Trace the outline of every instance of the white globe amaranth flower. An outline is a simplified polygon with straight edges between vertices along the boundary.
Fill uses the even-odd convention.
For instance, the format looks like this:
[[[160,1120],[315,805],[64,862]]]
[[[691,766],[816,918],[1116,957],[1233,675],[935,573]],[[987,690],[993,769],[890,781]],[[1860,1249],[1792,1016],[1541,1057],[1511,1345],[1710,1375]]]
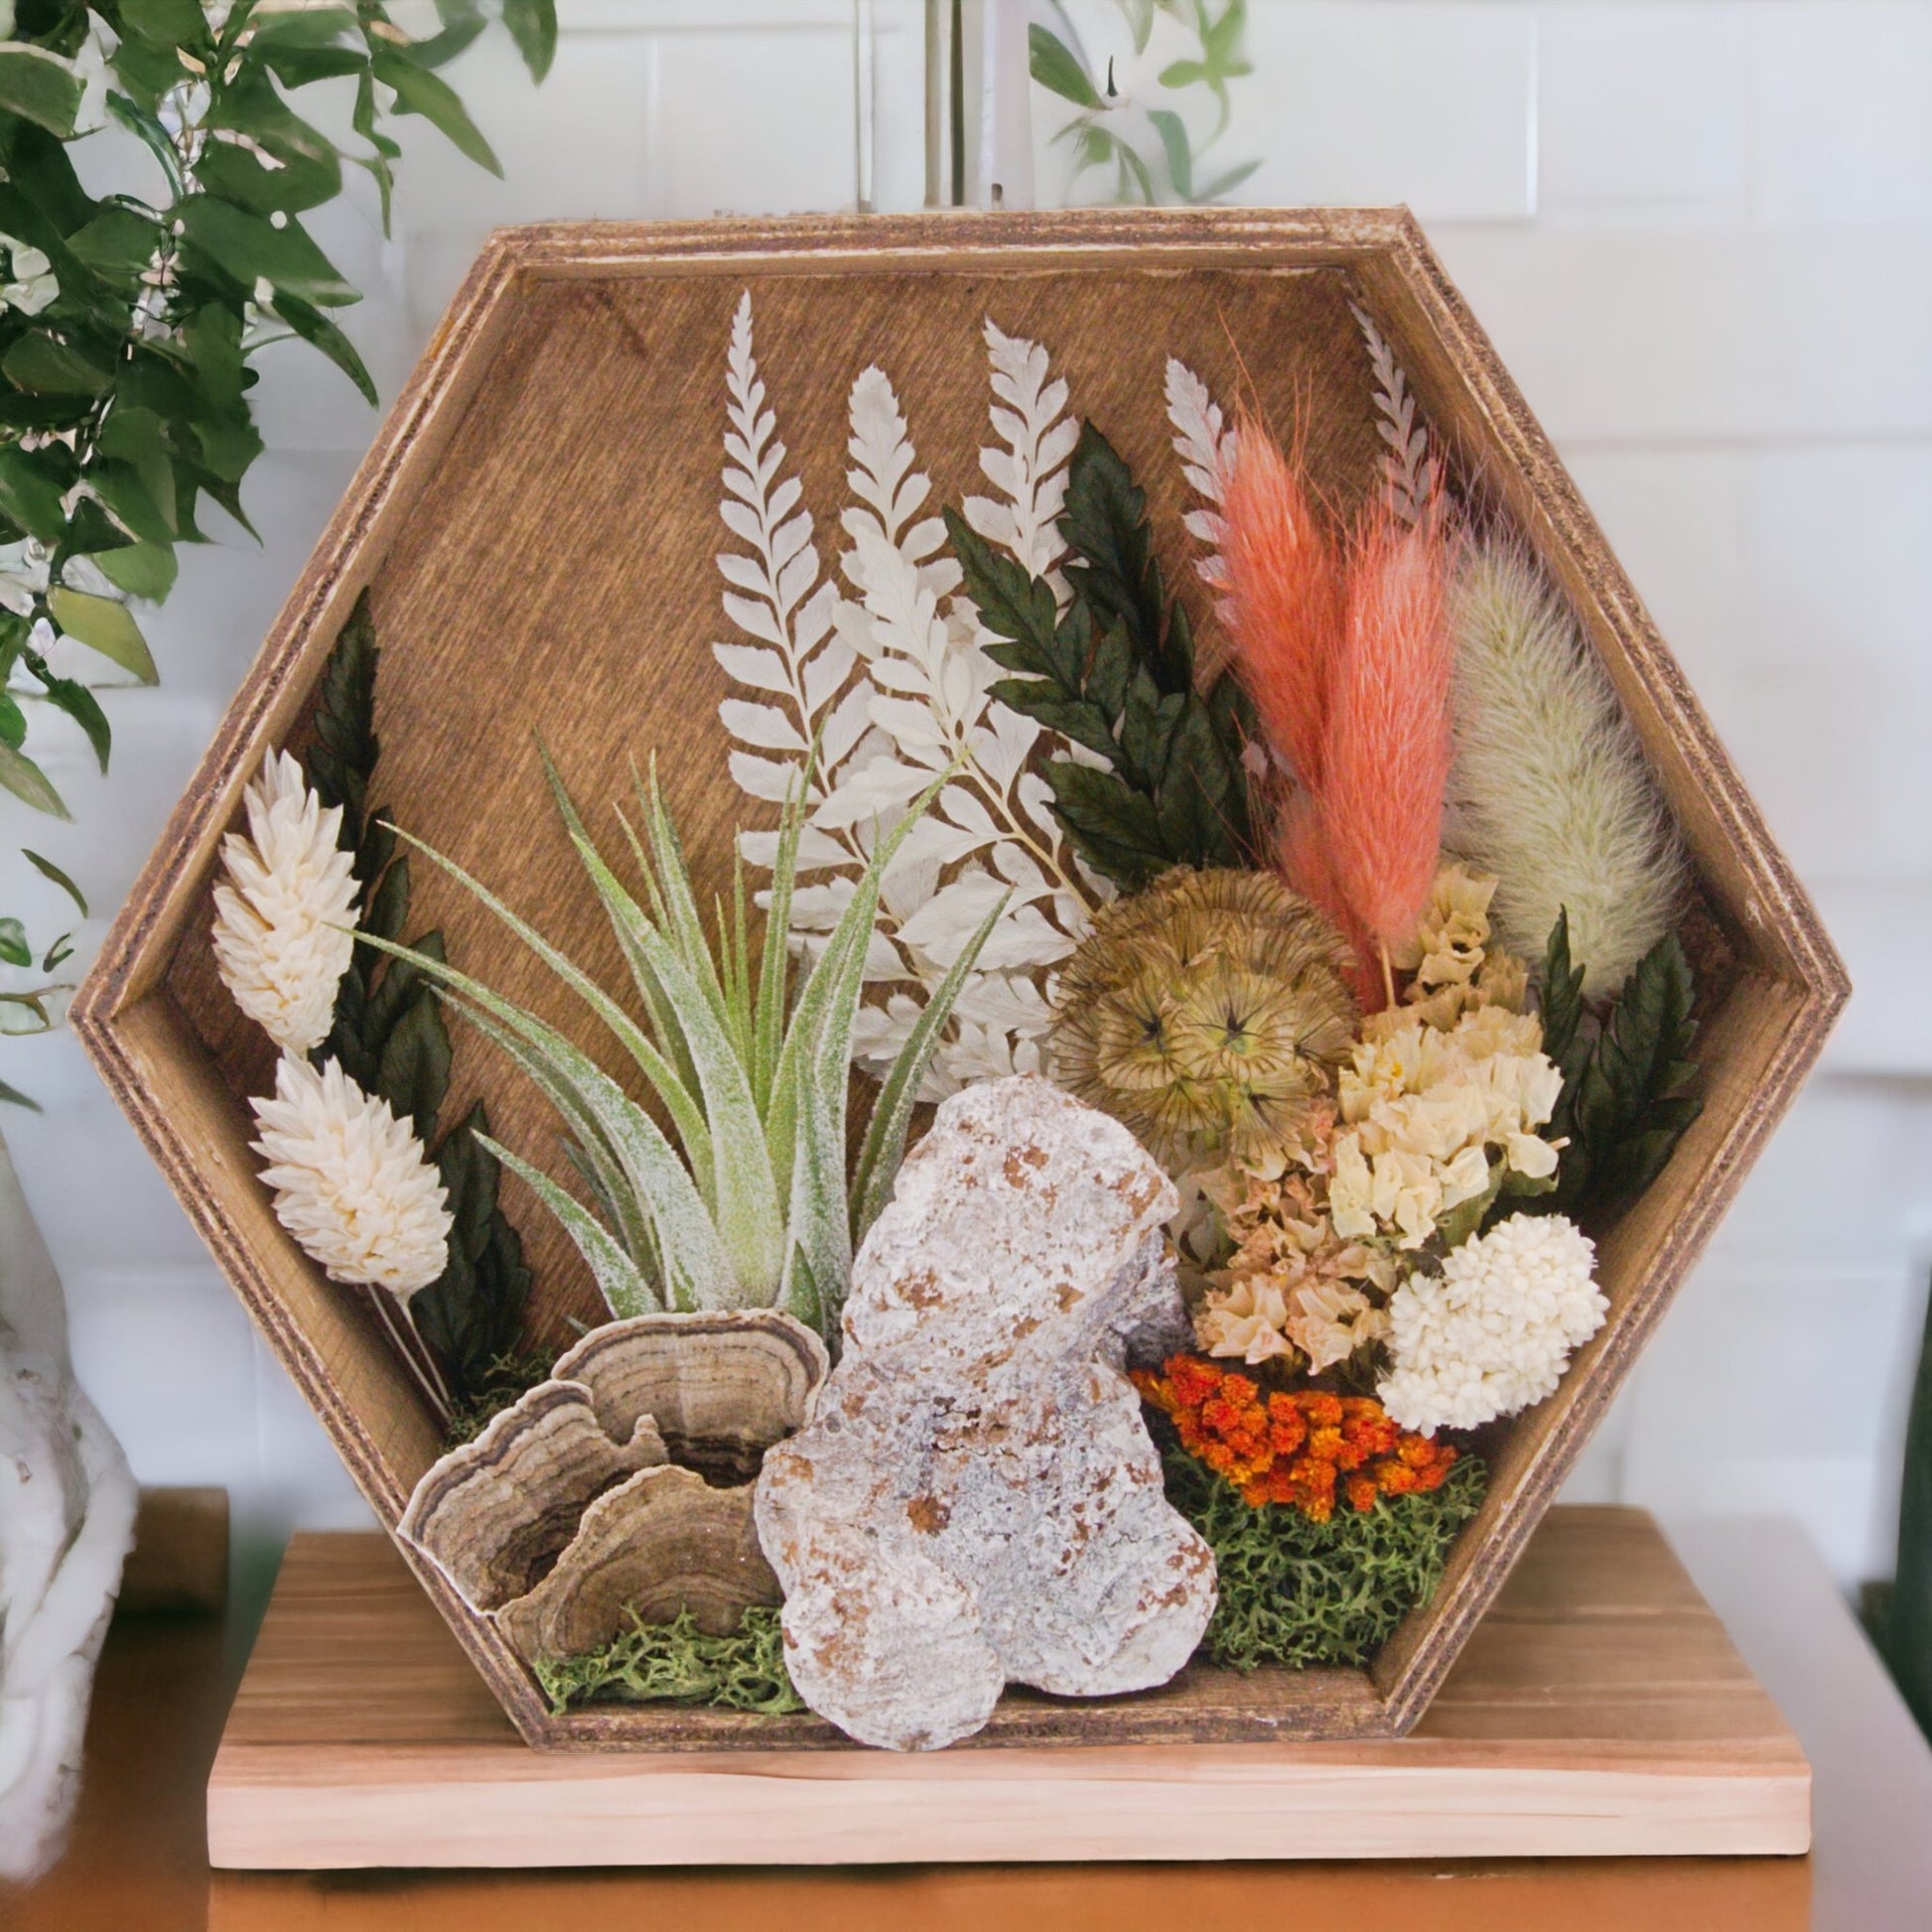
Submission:
[[[1516,1214],[1449,1253],[1439,1278],[1415,1274],[1400,1286],[1389,1304],[1391,1371],[1376,1391],[1390,1415],[1401,1427],[1431,1435],[1442,1427],[1468,1429],[1532,1406],[1554,1393],[1574,1351],[1598,1331],[1609,1306],[1593,1282],[1594,1244],[1565,1217]]]
[[[226,835],[221,852],[226,879],[213,889],[216,911],[212,940],[218,972],[240,1009],[288,1052],[305,1053],[322,1042],[331,1031],[338,989],[352,957],[357,890],[350,853],[340,849],[341,807],[323,807],[292,756],[271,752],[243,797],[249,833]]]
[[[277,1067],[275,1097],[250,1100],[262,1136],[253,1149],[264,1158],[263,1181],[274,1190],[276,1218],[335,1282],[375,1285],[404,1300],[443,1275],[452,1223],[445,1188],[409,1125],[396,1119],[386,1102],[363,1091],[332,1057],[319,1070],[303,1058],[285,1053]]]

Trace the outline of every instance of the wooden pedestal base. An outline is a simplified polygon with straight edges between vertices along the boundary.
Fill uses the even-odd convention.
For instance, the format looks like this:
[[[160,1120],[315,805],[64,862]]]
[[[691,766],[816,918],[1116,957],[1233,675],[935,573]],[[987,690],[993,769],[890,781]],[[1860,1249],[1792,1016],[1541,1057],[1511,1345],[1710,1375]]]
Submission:
[[[912,1757],[856,1749],[648,1754],[543,1753],[525,1747],[383,1537],[304,1534],[294,1540],[208,1782],[208,1857],[215,1867],[827,1864],[975,1861],[1383,1859],[1803,1853],[1810,1843],[1810,1772],[1798,1743],[1646,1515],[1627,1509],[1554,1509],[1418,1728],[1405,1739],[1336,1743],[967,1748]]]

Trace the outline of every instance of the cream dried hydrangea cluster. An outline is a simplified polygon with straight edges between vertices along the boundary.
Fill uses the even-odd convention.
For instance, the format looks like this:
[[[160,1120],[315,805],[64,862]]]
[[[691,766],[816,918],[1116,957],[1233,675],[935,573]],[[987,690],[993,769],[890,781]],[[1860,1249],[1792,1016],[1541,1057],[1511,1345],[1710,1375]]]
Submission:
[[[1338,1079],[1342,1130],[1336,1136],[1329,1205],[1335,1233],[1357,1241],[1391,1235],[1404,1250],[1423,1247],[1445,1217],[1514,1178],[1532,1186],[1555,1175],[1559,1147],[1541,1137],[1562,1095],[1562,1074],[1543,1052],[1541,1023],[1523,1011],[1528,978],[1519,960],[1490,947],[1487,907],[1497,882],[1453,864],[1444,867],[1405,966],[1414,973],[1406,1002],[1371,1018]]]
[[[1391,1417],[1402,1427],[1432,1436],[1440,1428],[1470,1429],[1541,1402],[1554,1393],[1575,1350],[1598,1331],[1608,1307],[1593,1281],[1594,1245],[1565,1217],[1518,1214],[1452,1250],[1438,1277],[1415,1272],[1396,1290],[1389,1307],[1391,1370],[1376,1391]]]
[[[1536,1132],[1551,1119],[1562,1091],[1562,1074],[1541,1051],[1542,1033],[1535,1017],[1486,1006],[1466,1013],[1447,1032],[1419,1020],[1359,1043],[1338,1084],[1342,1126],[1336,1137],[1328,1206],[1336,1233],[1356,1240],[1391,1234],[1404,1250],[1422,1248],[1449,1212],[1488,1193],[1498,1179],[1548,1180],[1556,1172],[1559,1149]]]
[[[1388,1332],[1383,1304],[1395,1283],[1396,1265],[1382,1249],[1336,1237],[1325,1209],[1334,1111],[1327,1107],[1313,1112],[1299,1139],[1281,1154],[1247,1169],[1224,1169],[1201,1178],[1202,1189],[1216,1208],[1235,1251],[1218,1271],[1194,1315],[1197,1342],[1213,1356],[1241,1358],[1251,1365],[1300,1353],[1314,1373],[1335,1366]]]
[[[250,1101],[262,1136],[253,1148],[267,1163],[261,1177],[275,1192],[275,1214],[285,1228],[335,1282],[375,1285],[403,1300],[436,1281],[446,1269],[451,1221],[445,1188],[410,1126],[397,1120],[386,1102],[363,1091],[333,1058],[318,1070],[305,1059],[286,1053],[278,1063],[275,1096]]]
[[[226,878],[213,889],[216,911],[212,940],[219,975],[240,1009],[287,1051],[306,1053],[321,1043],[331,1032],[338,989],[351,959],[357,890],[351,855],[339,846],[341,807],[324,808],[293,757],[272,751],[243,795],[248,834],[227,834],[221,853]]]
[[[1528,975],[1523,961],[1491,944],[1490,905],[1499,885],[1497,879],[1452,862],[1441,868],[1415,940],[1394,957],[1393,963],[1413,975],[1404,1006],[1370,1021],[1370,1031],[1414,1016],[1443,1029],[1452,1027],[1463,1012],[1489,1005],[1520,1012],[1526,1004]]]

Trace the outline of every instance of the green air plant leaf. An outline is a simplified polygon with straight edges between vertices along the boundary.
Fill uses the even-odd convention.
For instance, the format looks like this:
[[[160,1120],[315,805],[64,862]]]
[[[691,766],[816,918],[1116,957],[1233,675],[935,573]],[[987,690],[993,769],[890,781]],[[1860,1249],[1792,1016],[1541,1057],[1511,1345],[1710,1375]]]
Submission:
[[[1141,491],[1113,447],[1088,423],[1073,456],[1060,530],[1072,553],[1063,573],[1072,595],[1061,617],[1049,586],[990,544],[949,508],[945,520],[967,589],[988,627],[1004,641],[989,646],[989,655],[1012,675],[992,687],[1000,701],[1107,760],[1104,767],[1062,759],[1045,766],[1057,817],[1085,862],[1131,893],[1173,866],[1244,867],[1254,863],[1247,780],[1241,758],[1254,729],[1244,694],[1225,676],[1204,693],[1195,689],[1193,642],[1184,607],[1167,598]]]
[[[881,882],[904,838],[949,775],[943,774],[879,846],[850,902],[788,1005],[785,925],[805,805],[798,789],[782,813],[769,913],[754,960],[741,888],[729,915],[721,908],[716,952],[704,932],[681,844],[654,777],[639,788],[643,834],[629,834],[643,889],[640,898],[622,884],[598,850],[555,769],[549,771],[559,810],[629,968],[643,1013],[643,1024],[463,868],[416,843],[533,952],[618,1040],[665,1110],[676,1144],[597,1064],[554,1029],[430,953],[371,936],[369,943],[441,985],[446,999],[541,1087],[572,1136],[570,1155],[594,1197],[590,1208],[529,1162],[486,1142],[565,1226],[614,1311],[779,1306],[807,1320],[834,1346],[855,1241],[889,1190],[903,1150],[907,1112],[934,1045],[995,919],[988,917],[890,1069],[852,1181],[846,1174],[850,1048]]]

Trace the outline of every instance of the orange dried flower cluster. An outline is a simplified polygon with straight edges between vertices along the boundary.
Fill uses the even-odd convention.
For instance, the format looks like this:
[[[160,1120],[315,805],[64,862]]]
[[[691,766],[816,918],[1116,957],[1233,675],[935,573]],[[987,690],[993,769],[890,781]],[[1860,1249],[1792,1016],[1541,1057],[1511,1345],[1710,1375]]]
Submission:
[[[1339,1492],[1358,1513],[1370,1509],[1378,1497],[1433,1491],[1443,1483],[1458,1454],[1454,1448],[1400,1429],[1376,1400],[1315,1390],[1265,1393],[1253,1379],[1194,1356],[1177,1354],[1165,1362],[1162,1374],[1136,1370],[1132,1378],[1146,1401],[1172,1418],[1185,1451],[1225,1478],[1252,1507],[1273,1503],[1298,1508],[1315,1522],[1327,1521]]]

